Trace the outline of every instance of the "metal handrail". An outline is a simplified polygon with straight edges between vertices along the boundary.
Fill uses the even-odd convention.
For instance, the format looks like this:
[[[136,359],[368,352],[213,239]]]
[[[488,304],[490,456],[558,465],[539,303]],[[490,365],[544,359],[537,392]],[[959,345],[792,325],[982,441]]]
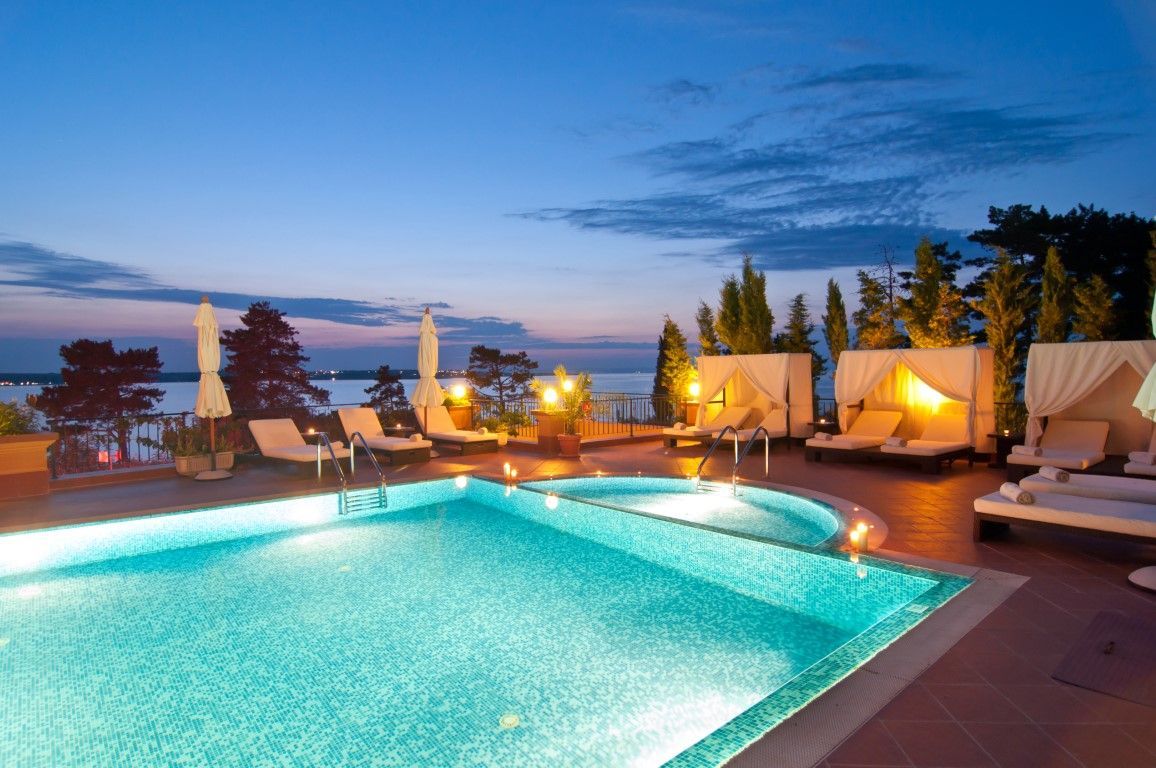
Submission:
[[[316,432],[311,434],[319,439],[316,444],[317,452],[317,477],[321,478],[322,462],[322,452],[321,450],[323,443],[328,451],[330,459],[341,481],[343,491],[347,487],[348,483],[346,476],[339,463],[327,433],[323,432]],[[311,433],[302,433],[304,437]]]
[[[762,432],[764,437],[765,456],[764,459],[764,476],[769,478],[769,455],[771,438],[768,431],[763,425],[756,427],[752,435],[746,446],[736,460],[732,476],[732,484],[734,485],[736,481],[737,471],[742,460],[746,457],[758,438],[759,433]],[[738,439],[736,435],[736,445]]]
[[[351,474],[356,476],[355,461],[355,442],[359,440],[379,476],[380,483],[381,501],[383,506],[387,506],[388,502],[387,497],[387,483],[382,469],[376,457],[368,444],[366,439],[360,431],[354,431],[349,437],[351,442],[350,449],[350,460]]]
[[[726,425],[715,439],[704,456],[696,471],[696,477],[701,477],[702,470],[707,461],[720,444],[725,435],[729,432],[733,432],[736,438],[735,443],[735,460],[736,466],[738,461],[738,431],[734,426]]]

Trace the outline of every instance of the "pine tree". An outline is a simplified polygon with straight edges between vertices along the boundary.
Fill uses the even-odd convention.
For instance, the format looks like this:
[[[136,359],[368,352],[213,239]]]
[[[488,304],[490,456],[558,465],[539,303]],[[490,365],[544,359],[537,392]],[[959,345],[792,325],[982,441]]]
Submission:
[[[1075,308],[1073,327],[1074,333],[1080,336],[1087,342],[1114,339],[1114,324],[1113,297],[1105,280],[1100,275],[1092,275],[1087,282],[1077,285],[1074,290]]]
[[[1063,265],[1057,249],[1049,246],[1042,274],[1040,302],[1036,323],[1035,341],[1042,343],[1058,343],[1067,341],[1070,321],[1070,302],[1069,279]]]
[[[516,353],[503,353],[498,349],[477,345],[471,348],[466,378],[474,389],[482,392],[496,399],[500,414],[506,413],[508,401],[531,396],[531,386],[535,370],[540,366],[523,351]]]
[[[823,357],[816,352],[814,341],[811,337],[814,327],[805,299],[805,294],[799,293],[792,299],[784,332],[776,336],[775,349],[779,352],[804,353],[810,354],[812,358],[812,378],[814,383],[826,372],[826,363]]]
[[[700,347],[700,355],[707,356],[716,356],[721,354],[719,338],[715,326],[714,313],[708,304],[701,300],[696,316],[696,321],[699,331],[698,339]]]
[[[896,328],[894,313],[884,285],[864,270],[857,270],[859,285],[859,300],[860,308],[853,313],[853,319],[856,329],[856,349],[891,349],[901,347],[903,338]]]
[[[924,345],[922,348],[943,348],[970,344],[974,338],[966,323],[968,308],[959,292],[947,282],[940,284],[937,305],[927,324],[926,335],[921,339]]]
[[[686,399],[688,387],[694,376],[694,366],[686,349],[687,339],[677,324],[667,314],[664,318],[664,325],[658,341],[658,351],[652,401],[657,416],[664,421],[670,421],[673,417],[674,403]]]
[[[822,319],[824,326],[824,334],[833,363],[837,365],[840,354],[849,347],[849,333],[846,307],[838,285],[832,277],[828,282],[827,290],[826,313]]]
[[[976,304],[976,308],[985,320],[988,346],[992,349],[994,361],[994,398],[996,402],[1009,403],[1016,400],[1017,380],[1022,359],[1018,353],[1017,339],[1027,320],[1026,310],[1030,297],[1030,289],[1024,269],[1013,262],[1007,252],[1000,249],[995,262],[984,285],[984,295]]]
[[[284,313],[271,307],[268,301],[254,302],[240,319],[243,327],[222,332],[222,343],[227,352],[228,363],[222,372],[234,410],[268,410],[268,415],[281,414],[288,416],[298,415],[309,405],[326,405],[330,402],[328,392],[309,383],[308,374],[303,365],[310,359],[303,355],[301,345],[297,340],[297,332],[284,318]]]
[[[62,384],[44,387],[34,404],[51,419],[91,420],[93,427],[111,432],[115,438],[121,457],[127,459],[133,430],[132,419],[153,411],[164,392],[158,387],[145,385],[156,382],[162,366],[157,347],[127,349],[117,352],[111,340],[99,341],[81,339],[60,347],[59,353],[65,364],[61,370]]]
[[[404,387],[398,374],[392,372],[389,365],[381,365],[377,370],[375,383],[363,391],[370,396],[369,401],[362,405],[372,408],[388,419],[392,419],[399,411],[403,412],[408,411],[410,405]]]

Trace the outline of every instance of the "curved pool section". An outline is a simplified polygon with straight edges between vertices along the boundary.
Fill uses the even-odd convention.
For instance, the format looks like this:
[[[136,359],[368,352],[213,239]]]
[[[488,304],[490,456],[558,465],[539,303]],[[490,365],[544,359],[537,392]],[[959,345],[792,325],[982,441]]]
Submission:
[[[688,479],[641,476],[597,476],[526,482],[524,487],[588,502],[791,544],[816,547],[836,536],[841,531],[842,517],[833,507],[817,501],[781,491],[740,485],[736,496],[730,484],[696,481]]]

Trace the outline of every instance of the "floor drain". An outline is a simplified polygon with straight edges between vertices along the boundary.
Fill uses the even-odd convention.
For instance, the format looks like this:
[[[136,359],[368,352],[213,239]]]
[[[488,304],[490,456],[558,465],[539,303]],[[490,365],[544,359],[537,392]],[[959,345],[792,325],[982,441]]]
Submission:
[[[520,724],[520,717],[515,714],[503,714],[499,721],[500,727],[504,729],[512,729],[516,727]]]

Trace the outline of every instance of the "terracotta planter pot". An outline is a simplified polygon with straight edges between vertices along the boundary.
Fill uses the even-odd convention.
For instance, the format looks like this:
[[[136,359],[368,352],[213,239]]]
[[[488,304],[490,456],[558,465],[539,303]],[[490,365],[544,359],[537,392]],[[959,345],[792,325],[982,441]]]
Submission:
[[[49,475],[47,463],[47,450],[60,437],[54,432],[45,432],[5,436],[0,436],[0,499],[10,499],[47,494],[49,490]]]
[[[559,456],[564,457],[578,457],[580,454],[580,447],[581,435],[558,434],[557,438],[559,449]]]
[[[210,455],[206,454],[201,455],[173,457],[177,473],[183,476],[194,476],[204,471],[212,470]],[[220,470],[230,470],[234,464],[234,452],[228,452],[217,452],[216,457],[216,468]]]

